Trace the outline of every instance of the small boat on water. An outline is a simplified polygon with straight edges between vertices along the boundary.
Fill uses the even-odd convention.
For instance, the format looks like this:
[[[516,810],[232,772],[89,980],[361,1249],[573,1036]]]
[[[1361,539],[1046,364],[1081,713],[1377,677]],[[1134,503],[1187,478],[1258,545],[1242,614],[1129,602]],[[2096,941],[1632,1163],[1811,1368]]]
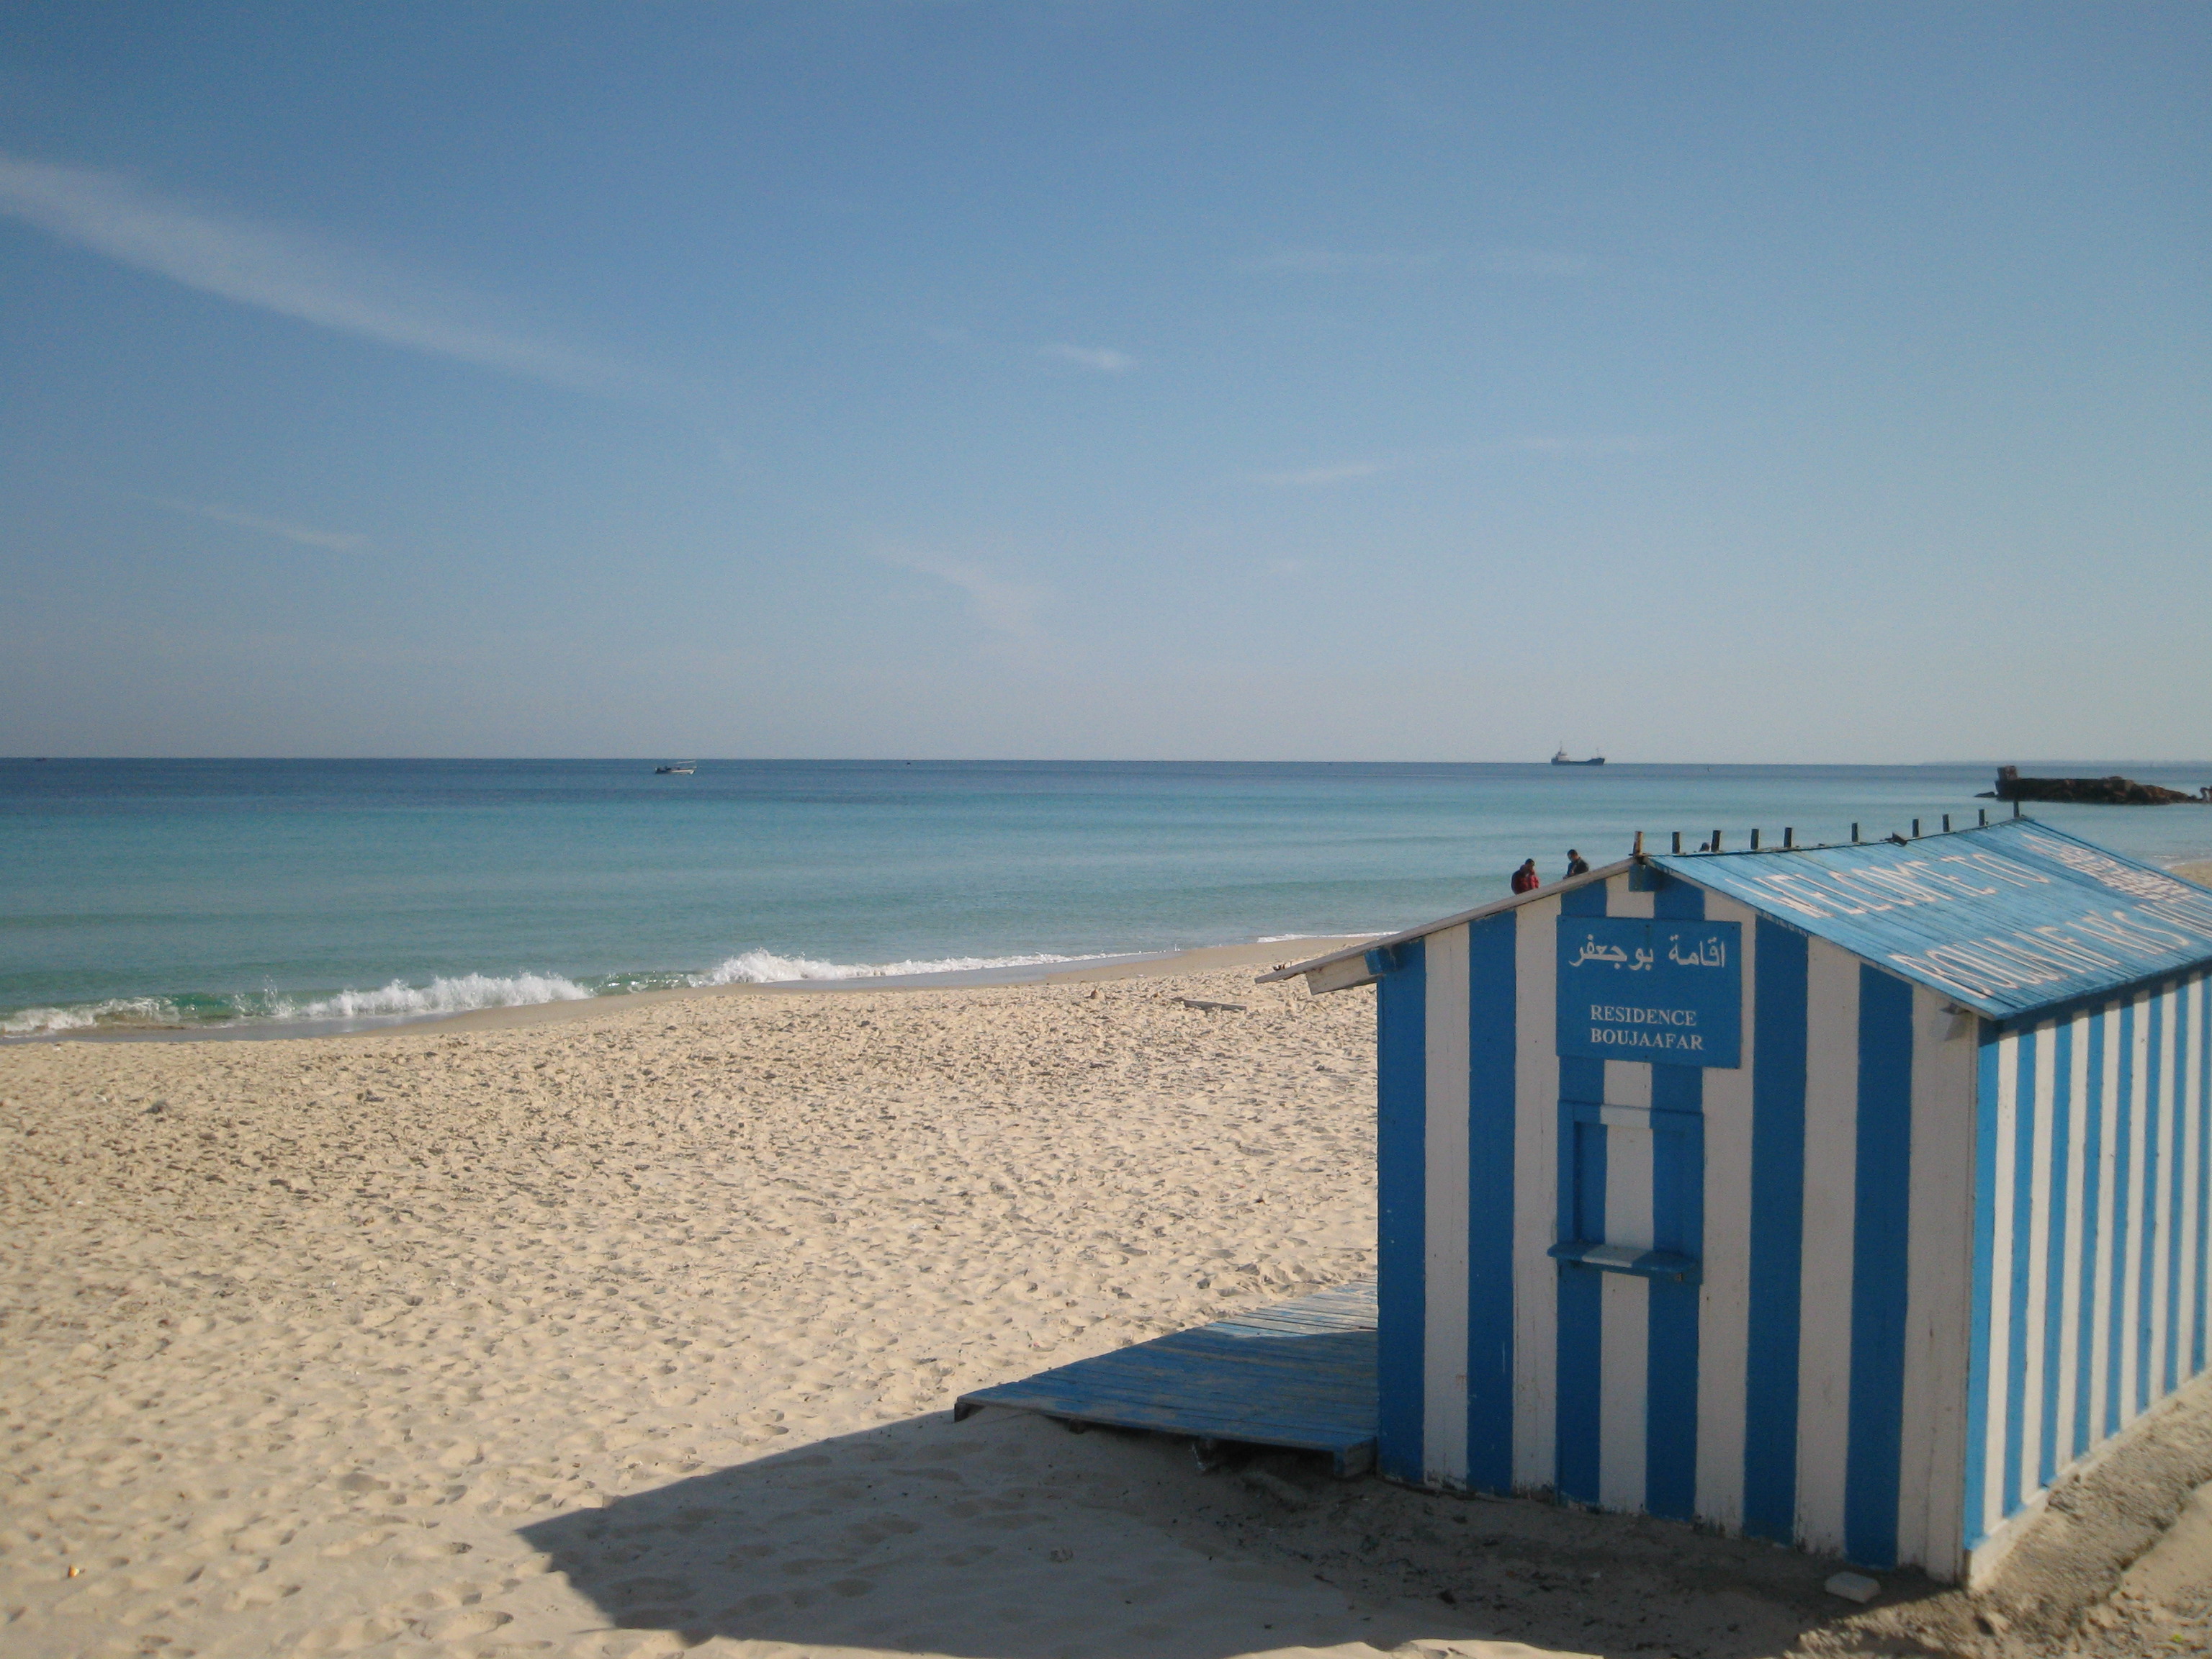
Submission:
[[[1584,759],[1577,760],[1571,757],[1563,745],[1552,757],[1550,763],[1555,766],[1599,766],[1607,763],[1603,756],[1595,756]]]
[[[690,775],[696,774],[696,762],[684,762],[670,764],[659,765],[655,769],[656,775]]]

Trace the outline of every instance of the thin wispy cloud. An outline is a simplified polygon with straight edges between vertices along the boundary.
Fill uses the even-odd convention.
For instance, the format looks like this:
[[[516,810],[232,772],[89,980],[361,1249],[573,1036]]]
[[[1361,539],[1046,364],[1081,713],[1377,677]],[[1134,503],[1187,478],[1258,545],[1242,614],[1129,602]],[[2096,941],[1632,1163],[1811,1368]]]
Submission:
[[[435,289],[311,232],[254,222],[153,191],[120,173],[0,155],[0,210],[58,239],[207,294],[391,345],[556,384],[609,390],[638,377],[618,366],[485,320],[483,302]]]
[[[1435,269],[1440,262],[1439,254],[1383,249],[1353,250],[1320,248],[1283,249],[1239,262],[1239,269],[1255,274],[1329,275],[1344,274],[1417,274]]]
[[[1041,348],[1041,355],[1049,358],[1072,362],[1098,372],[1119,374],[1136,367],[1136,358],[1122,351],[1106,348],[1091,348],[1056,342]]]
[[[1535,434],[1500,441],[1444,446],[1395,455],[1357,459],[1310,467],[1248,472],[1241,475],[1243,482],[1273,488],[1310,489],[1350,484],[1391,474],[1440,465],[1472,463],[1483,457],[1535,456],[1568,459],[1585,459],[1642,453],[1656,447],[1652,439],[1632,435],[1568,435]]]
[[[151,502],[167,510],[282,538],[300,545],[332,552],[357,553],[368,550],[373,544],[368,536],[329,531],[270,518],[215,504],[151,496]]]
[[[1356,482],[1400,470],[1412,463],[1405,459],[1386,459],[1352,461],[1301,470],[1250,473],[1246,476],[1249,482],[1276,488],[1312,489]]]
[[[1583,459],[1644,453],[1654,447],[1651,439],[1635,436],[1565,436],[1537,435],[1516,440],[1510,447],[1518,453],[1572,459]]]
[[[969,612],[977,623],[1006,644],[1025,652],[1034,652],[1048,643],[1037,615],[1049,596],[1048,590],[1037,585],[1010,580],[967,562],[945,559],[903,546],[878,547],[875,556],[890,564],[933,579],[964,594]]]
[[[1381,248],[1284,248],[1237,262],[1238,270],[1256,275],[1412,276],[1437,273],[1479,274],[1528,278],[1567,278],[1585,275],[1592,266],[1587,257],[1563,251],[1527,247],[1503,247],[1476,253]]]
[[[1480,258],[1480,264],[1483,269],[1496,276],[1564,278],[1582,276],[1589,271],[1591,261],[1583,256],[1560,251],[1530,248],[1508,248],[1494,250]]]

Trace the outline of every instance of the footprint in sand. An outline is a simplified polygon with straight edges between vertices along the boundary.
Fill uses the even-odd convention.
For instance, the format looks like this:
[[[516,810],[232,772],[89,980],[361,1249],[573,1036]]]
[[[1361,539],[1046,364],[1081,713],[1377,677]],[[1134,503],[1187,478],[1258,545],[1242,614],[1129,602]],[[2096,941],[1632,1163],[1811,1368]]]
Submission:
[[[458,1540],[416,1545],[397,1552],[393,1559],[410,1563],[425,1563],[446,1559],[469,1553],[472,1546]]]
[[[149,1592],[181,1587],[196,1580],[204,1571],[204,1566],[175,1564],[149,1568],[131,1575],[128,1581],[131,1589]]]
[[[491,1587],[487,1583],[472,1583],[460,1581],[460,1583],[440,1583],[428,1590],[423,1590],[410,1605],[417,1617],[427,1610],[440,1608],[473,1608]]]
[[[298,1593],[301,1587],[296,1584],[254,1583],[244,1586],[232,1593],[223,1603],[224,1611],[234,1613],[272,1605]]]
[[[416,1626],[417,1632],[425,1639],[439,1642],[451,1642],[487,1634],[512,1621],[511,1615],[496,1610],[483,1609],[447,1614],[420,1621]]]
[[[295,1643],[295,1650],[304,1654],[345,1654],[388,1641],[406,1629],[404,1621],[386,1616],[348,1620],[315,1627],[303,1633]]]
[[[362,1551],[379,1547],[387,1543],[399,1534],[394,1528],[380,1528],[359,1534],[349,1538],[335,1541],[324,1547],[319,1553],[325,1559],[342,1559]]]

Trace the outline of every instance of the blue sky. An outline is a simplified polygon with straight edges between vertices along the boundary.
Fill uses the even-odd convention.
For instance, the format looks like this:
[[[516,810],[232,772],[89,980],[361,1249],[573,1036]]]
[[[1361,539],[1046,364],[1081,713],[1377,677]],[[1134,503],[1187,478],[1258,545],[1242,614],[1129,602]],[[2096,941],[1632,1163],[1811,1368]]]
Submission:
[[[0,753],[1541,758],[1559,742],[1629,760],[1865,761],[2088,755],[2197,758],[2212,750],[2210,10],[2203,7],[1042,5],[197,7],[24,3],[0,21]]]

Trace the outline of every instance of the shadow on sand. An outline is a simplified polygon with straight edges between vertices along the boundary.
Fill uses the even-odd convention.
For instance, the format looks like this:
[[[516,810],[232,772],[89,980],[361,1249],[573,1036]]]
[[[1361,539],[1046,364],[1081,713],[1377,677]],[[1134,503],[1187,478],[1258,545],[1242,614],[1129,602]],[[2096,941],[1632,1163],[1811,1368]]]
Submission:
[[[1185,1442],[1109,1431],[1076,1436],[1039,1417],[991,1409],[957,1425],[941,1413],[824,1441],[534,1523],[520,1530],[600,1612],[613,1647],[623,1632],[672,1632],[689,1646],[712,1638],[981,1659],[1219,1659],[1297,1647],[1369,1651],[1497,1637],[1572,1653],[1774,1654],[1845,1609],[1819,1589],[1836,1564],[1653,1522],[1407,1492],[1370,1479],[1341,1482],[1284,1456],[1201,1476]],[[1935,1588],[1916,1580],[1894,1585],[1909,1600]]]
[[[618,1630],[676,1632],[688,1645],[713,1638],[1002,1659],[1142,1654],[1170,1659],[1217,1659],[1276,1648],[1469,1633],[1447,1607],[1413,1620],[1362,1610],[1308,1570],[1252,1557],[1226,1539],[1204,1502],[1219,1489],[1197,1474],[1187,1446],[1161,1438],[1101,1433],[1080,1437],[1029,1414],[988,1411],[956,1426],[944,1413],[835,1438],[530,1525],[521,1531]]]

